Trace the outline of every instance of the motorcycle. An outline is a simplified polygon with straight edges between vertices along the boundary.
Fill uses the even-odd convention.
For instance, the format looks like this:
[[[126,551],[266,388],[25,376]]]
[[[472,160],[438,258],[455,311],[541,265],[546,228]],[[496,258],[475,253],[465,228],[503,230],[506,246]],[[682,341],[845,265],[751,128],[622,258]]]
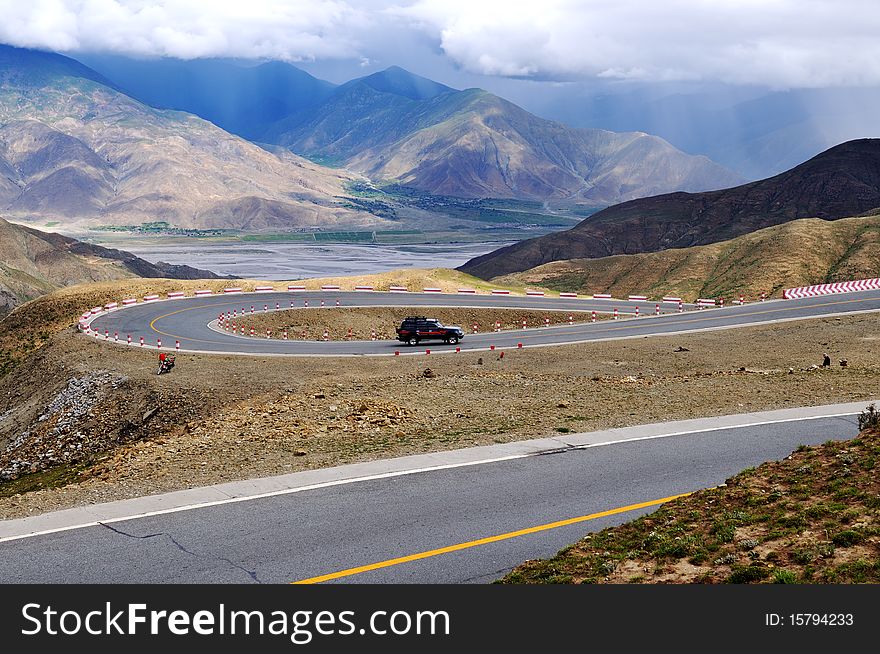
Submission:
[[[164,359],[160,361],[160,365],[157,374],[159,375],[170,372],[174,366],[175,362],[175,357],[171,354],[167,354]]]

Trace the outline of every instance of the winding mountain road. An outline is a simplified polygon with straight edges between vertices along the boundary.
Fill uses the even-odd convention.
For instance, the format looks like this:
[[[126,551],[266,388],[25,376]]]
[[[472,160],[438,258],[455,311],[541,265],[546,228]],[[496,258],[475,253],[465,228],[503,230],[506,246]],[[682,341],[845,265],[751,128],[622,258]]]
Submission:
[[[92,333],[113,343],[116,334],[124,345],[130,335],[136,347],[143,336],[146,346],[155,347],[159,339],[169,350],[179,341],[181,351],[251,355],[314,356],[376,356],[422,352],[424,348],[408,348],[395,341],[287,341],[234,335],[216,328],[218,315],[227,312],[261,313],[265,307],[300,308],[308,301],[310,309],[319,307],[322,300],[329,307],[367,307],[387,306],[408,307],[467,307],[610,313],[617,307],[624,319],[466,335],[460,346],[464,351],[487,349],[492,345],[501,348],[530,347],[673,334],[685,332],[722,329],[867,311],[880,311],[880,291],[875,290],[792,300],[779,300],[699,310],[690,305],[687,311],[679,314],[676,305],[662,305],[662,315],[652,315],[655,303],[569,298],[411,293],[403,294],[368,292],[272,292],[241,295],[220,295],[142,303],[101,314],[91,320]],[[454,351],[455,347],[431,341],[425,343],[433,352]],[[638,305],[643,317],[632,317]]]
[[[679,495],[718,484],[744,468],[787,455],[799,445],[853,437],[857,433],[856,416],[869,402],[786,410],[651,425],[406,457],[238,482],[0,522],[0,579],[11,582],[426,582],[462,583],[492,581],[526,559],[548,556],[590,531],[627,521]],[[211,326],[221,312],[278,305],[325,305],[426,307],[464,306],[583,311],[634,311],[635,302],[531,297],[326,292],[215,296],[144,303],[94,316],[91,329],[180,343],[182,350],[251,355],[332,356],[372,356],[421,351],[392,342],[295,342],[233,336]],[[655,316],[466,336],[462,349],[551,345],[721,329],[880,310],[880,290],[793,300],[767,302]],[[440,352],[452,347],[430,345]]]

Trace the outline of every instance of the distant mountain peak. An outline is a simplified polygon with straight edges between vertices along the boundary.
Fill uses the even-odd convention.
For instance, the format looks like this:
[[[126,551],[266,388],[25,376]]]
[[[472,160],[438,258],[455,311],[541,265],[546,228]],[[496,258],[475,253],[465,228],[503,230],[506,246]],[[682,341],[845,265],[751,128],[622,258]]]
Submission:
[[[339,86],[325,102],[280,123],[267,132],[268,138],[298,153],[340,163],[375,180],[392,181],[433,194],[466,197],[509,197],[525,199],[563,198],[596,206],[672,190],[700,191],[739,184],[743,179],[704,158],[684,154],[660,138],[573,128],[541,118],[496,95],[477,87],[456,91],[395,66]]]
[[[378,91],[403,96],[416,101],[428,100],[443,94],[456,91],[453,88],[410,72],[396,65],[353,81],[364,84]]]
[[[21,48],[0,44],[0,83],[8,83],[25,85],[35,87],[50,83],[60,77],[69,77],[87,79],[119,91],[118,86],[99,73],[75,60],[60,54],[33,49]]]

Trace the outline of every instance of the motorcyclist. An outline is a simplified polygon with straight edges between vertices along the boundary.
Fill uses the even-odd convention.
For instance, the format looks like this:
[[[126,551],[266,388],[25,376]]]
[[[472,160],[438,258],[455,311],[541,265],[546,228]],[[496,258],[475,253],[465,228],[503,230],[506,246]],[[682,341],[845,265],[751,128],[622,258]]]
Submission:
[[[168,354],[164,352],[160,352],[159,357],[160,366],[159,369],[159,374],[170,371],[173,366],[174,366],[175,358],[173,355]]]

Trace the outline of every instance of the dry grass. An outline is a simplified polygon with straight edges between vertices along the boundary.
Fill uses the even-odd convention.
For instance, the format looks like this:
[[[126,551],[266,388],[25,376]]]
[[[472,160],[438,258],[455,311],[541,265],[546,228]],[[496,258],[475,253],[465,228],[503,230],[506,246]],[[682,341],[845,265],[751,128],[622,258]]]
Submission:
[[[829,282],[880,277],[880,215],[831,221],[815,219],[799,220],[760,230],[744,236],[717,244],[634,255],[622,255],[589,260],[581,259],[549,263],[524,272],[497,278],[492,281],[502,284],[536,284],[559,290],[588,293],[606,291],[619,298],[631,293],[643,293],[653,297],[669,294],[680,296],[689,302],[701,297],[734,299],[741,294],[753,299],[766,292],[767,296],[781,295],[781,289]]]

